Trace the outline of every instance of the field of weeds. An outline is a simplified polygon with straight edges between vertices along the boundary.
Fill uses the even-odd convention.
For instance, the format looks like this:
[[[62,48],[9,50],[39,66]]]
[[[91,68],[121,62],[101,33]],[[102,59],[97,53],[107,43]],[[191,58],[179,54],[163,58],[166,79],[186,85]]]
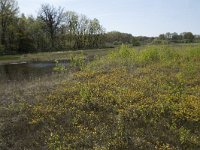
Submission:
[[[184,46],[147,46],[139,50],[123,46],[110,53],[102,58],[98,58],[80,69],[81,71],[74,73],[70,79],[61,83],[53,90],[33,103],[26,101],[26,99],[20,99],[20,95],[17,96],[17,101],[5,106],[1,107],[0,112],[1,116],[0,129],[0,149],[50,149],[54,150],[81,149],[152,149],[200,149],[200,45],[188,45]]]

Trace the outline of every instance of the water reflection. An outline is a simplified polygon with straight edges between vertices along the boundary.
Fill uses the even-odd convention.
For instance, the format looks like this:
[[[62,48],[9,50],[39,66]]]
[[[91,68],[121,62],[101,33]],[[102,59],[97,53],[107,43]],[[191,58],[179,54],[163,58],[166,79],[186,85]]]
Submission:
[[[27,63],[13,64],[0,65],[0,81],[15,81],[26,80],[34,78],[39,77],[46,75],[51,74],[54,72],[53,69],[54,68],[56,64],[53,62],[35,62],[31,63]]]

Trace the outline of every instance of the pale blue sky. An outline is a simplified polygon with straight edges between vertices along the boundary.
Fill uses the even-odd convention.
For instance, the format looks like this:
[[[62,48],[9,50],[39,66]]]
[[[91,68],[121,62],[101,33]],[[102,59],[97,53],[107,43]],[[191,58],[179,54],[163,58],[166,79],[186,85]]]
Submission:
[[[100,20],[101,24],[105,27],[107,31],[117,30],[118,31],[130,33],[134,35],[156,36],[162,33],[171,32],[175,32],[180,33],[186,31],[190,31],[196,34],[200,34],[200,0],[18,0],[20,11],[28,15],[32,14],[36,15],[39,8],[42,3],[47,3],[63,7],[67,10],[75,11],[79,13],[84,14],[90,18],[96,18]]]

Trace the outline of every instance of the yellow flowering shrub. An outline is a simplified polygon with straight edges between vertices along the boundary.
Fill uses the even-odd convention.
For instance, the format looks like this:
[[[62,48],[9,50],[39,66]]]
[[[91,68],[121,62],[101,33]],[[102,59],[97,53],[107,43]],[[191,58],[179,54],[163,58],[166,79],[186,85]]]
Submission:
[[[157,46],[147,47],[140,51],[135,50],[124,45],[122,48],[117,50],[106,56],[88,64],[82,71],[75,73],[72,79],[63,83],[52,93],[48,96],[32,105],[22,105],[20,113],[26,112],[24,122],[19,121],[15,121],[16,126],[3,126],[11,131],[15,130],[15,134],[11,133],[4,134],[17,140],[19,149],[33,148],[54,149],[66,150],[69,149],[164,149],[168,150],[177,149],[200,149],[200,63],[199,59],[200,47],[194,46],[177,47]],[[19,129],[21,125],[26,126],[27,131],[21,135],[30,139],[25,142],[20,143],[23,138],[17,134],[21,134],[21,130]],[[32,134],[31,138],[26,134]],[[7,137],[6,144],[9,144]]]

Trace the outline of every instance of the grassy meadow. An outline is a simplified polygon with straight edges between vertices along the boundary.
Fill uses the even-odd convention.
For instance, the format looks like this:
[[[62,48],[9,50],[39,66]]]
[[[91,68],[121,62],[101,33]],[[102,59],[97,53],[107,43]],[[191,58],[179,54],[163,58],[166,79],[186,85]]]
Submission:
[[[92,61],[86,64],[74,63],[78,67],[80,64],[80,69],[70,74],[64,73],[61,69],[60,78],[52,77],[41,79],[40,84],[44,82],[46,86],[40,86],[36,84],[31,89],[32,83],[22,83],[23,89],[15,89],[21,85],[16,85],[12,92],[1,92],[1,97],[4,95],[8,102],[4,102],[3,98],[1,98],[0,115],[0,149],[44,149],[57,150],[80,149],[92,149],[101,150],[114,149],[118,150],[125,149],[164,149],[168,150],[181,149],[200,149],[200,45],[194,45],[172,46],[168,45],[154,46],[145,46],[141,48],[131,48],[125,45],[116,49],[101,57],[97,57]],[[54,58],[54,54],[50,54],[50,58]],[[78,57],[76,62],[79,62]]]

